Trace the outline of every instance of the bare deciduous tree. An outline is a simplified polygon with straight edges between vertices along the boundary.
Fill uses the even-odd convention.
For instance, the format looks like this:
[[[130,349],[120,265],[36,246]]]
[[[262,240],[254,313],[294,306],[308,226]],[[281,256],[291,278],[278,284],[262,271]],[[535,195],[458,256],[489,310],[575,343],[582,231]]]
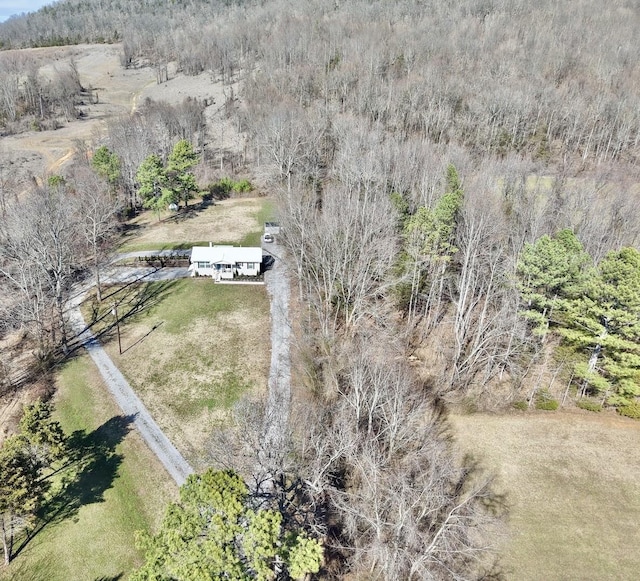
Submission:
[[[351,571],[366,573],[370,578],[391,579],[448,579],[471,574],[488,549],[481,532],[491,519],[483,509],[483,502],[491,496],[487,481],[471,479],[469,471],[459,467],[451,454],[443,420],[426,391],[414,382],[398,351],[379,332],[369,337],[359,337],[354,346],[345,349],[343,362],[338,373],[338,393],[310,412],[307,405],[300,455],[306,463],[306,476],[310,490],[318,497],[329,496],[330,519],[335,523],[328,543],[345,558]]]
[[[102,301],[102,291],[100,279],[100,268],[104,266],[105,260],[108,255],[109,245],[117,226],[117,215],[120,209],[118,203],[110,193],[108,184],[102,179],[97,176],[88,164],[83,163],[73,166],[68,179],[73,191],[68,200],[70,210],[74,215],[78,231],[89,253],[95,280],[97,297],[98,301]]]

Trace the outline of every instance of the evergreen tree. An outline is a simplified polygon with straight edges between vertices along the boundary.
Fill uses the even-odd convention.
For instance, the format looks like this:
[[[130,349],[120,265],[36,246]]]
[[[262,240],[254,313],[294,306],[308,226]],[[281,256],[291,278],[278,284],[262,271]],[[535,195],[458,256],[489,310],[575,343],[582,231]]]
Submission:
[[[35,518],[35,513],[41,505],[48,487],[48,481],[41,478],[42,465],[34,459],[29,452],[26,440],[21,436],[14,436],[7,439],[0,449],[0,527],[1,531],[5,564],[8,565],[12,557],[14,535],[22,528],[29,526]]]
[[[588,361],[576,366],[575,373],[582,381],[582,392],[598,392],[612,405],[627,404],[640,394],[640,252],[634,248],[624,248],[609,253],[588,276],[583,294],[568,301],[564,324],[559,330],[566,342],[580,352],[590,355]]]
[[[52,419],[53,405],[48,402],[39,401],[26,407],[20,422],[20,433],[29,447],[31,454],[45,466],[49,466],[57,460],[63,459],[67,454],[66,437],[59,423]]]
[[[101,146],[95,151],[91,160],[91,165],[96,173],[110,184],[111,188],[115,188],[121,176],[121,163],[119,157],[105,146]]]
[[[520,255],[517,266],[518,285],[524,307],[523,315],[533,323],[535,333],[543,335],[548,331],[550,322],[554,314],[563,309],[564,301],[579,295],[584,282],[584,270],[590,259],[572,230],[565,229],[553,236],[544,235],[533,244],[526,244]]]
[[[35,520],[36,512],[42,504],[50,481],[44,477],[46,469],[56,460],[62,459],[66,453],[66,438],[59,424],[51,418],[52,405],[40,401],[26,407],[20,423],[20,433],[5,440],[0,450],[0,530],[2,538],[5,565],[11,561],[14,535],[22,528],[27,527]]]
[[[139,167],[135,177],[138,184],[138,193],[142,197],[144,207],[152,210],[158,214],[163,210],[171,203],[176,201],[173,192],[167,186],[168,182],[166,172],[161,159],[157,155],[153,154],[145,159]]]
[[[411,281],[409,308],[410,316],[415,310],[417,298],[425,285],[429,285],[427,303],[440,302],[443,279],[447,266],[457,249],[455,245],[455,232],[463,202],[463,192],[456,169],[452,164],[447,167],[446,184],[446,191],[433,208],[422,206],[413,214],[406,218],[403,229],[404,247],[404,269]]]
[[[322,556],[322,548],[318,541],[308,538],[301,530],[284,531],[281,512],[256,507],[243,480],[234,472],[208,470],[200,475],[191,475],[180,490],[180,502],[169,504],[158,535],[153,536],[143,533],[138,536],[139,546],[145,551],[145,564],[131,576],[132,581],[147,581],[165,579],[184,581],[196,581],[214,579],[241,581],[252,579],[267,581],[286,571],[290,577],[299,578],[310,572],[318,572]]]
[[[191,170],[198,164],[198,156],[196,155],[190,142],[184,139],[177,142],[173,148],[169,156],[166,170],[166,174],[168,179],[168,185],[177,201],[183,200],[186,208],[188,204],[188,200],[194,198],[194,193],[198,192],[198,186],[194,175]]]

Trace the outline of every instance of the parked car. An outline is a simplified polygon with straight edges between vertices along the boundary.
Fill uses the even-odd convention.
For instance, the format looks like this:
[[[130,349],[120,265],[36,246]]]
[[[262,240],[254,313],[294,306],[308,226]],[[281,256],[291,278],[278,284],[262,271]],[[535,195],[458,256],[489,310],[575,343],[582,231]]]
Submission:
[[[263,237],[263,241],[266,243],[270,243],[274,242],[274,237],[272,234],[268,233],[265,233]]]

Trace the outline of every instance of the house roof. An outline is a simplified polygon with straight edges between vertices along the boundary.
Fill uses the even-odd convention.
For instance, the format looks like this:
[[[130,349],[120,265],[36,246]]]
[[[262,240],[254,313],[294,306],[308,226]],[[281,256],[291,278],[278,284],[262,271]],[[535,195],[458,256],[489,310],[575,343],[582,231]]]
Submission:
[[[211,246],[197,246],[192,248],[191,258],[191,262],[208,262],[214,264],[220,263],[227,264],[231,264],[241,262],[262,262],[262,249],[258,247]]]

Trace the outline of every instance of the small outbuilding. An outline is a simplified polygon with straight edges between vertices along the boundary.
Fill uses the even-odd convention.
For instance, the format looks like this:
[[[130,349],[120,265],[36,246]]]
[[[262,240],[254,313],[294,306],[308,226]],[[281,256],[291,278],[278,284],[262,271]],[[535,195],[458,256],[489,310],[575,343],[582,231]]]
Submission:
[[[232,279],[238,276],[256,276],[261,273],[262,265],[262,249],[258,247],[239,247],[209,244],[209,246],[197,246],[192,248],[189,270],[192,276],[210,276],[215,280]]]

